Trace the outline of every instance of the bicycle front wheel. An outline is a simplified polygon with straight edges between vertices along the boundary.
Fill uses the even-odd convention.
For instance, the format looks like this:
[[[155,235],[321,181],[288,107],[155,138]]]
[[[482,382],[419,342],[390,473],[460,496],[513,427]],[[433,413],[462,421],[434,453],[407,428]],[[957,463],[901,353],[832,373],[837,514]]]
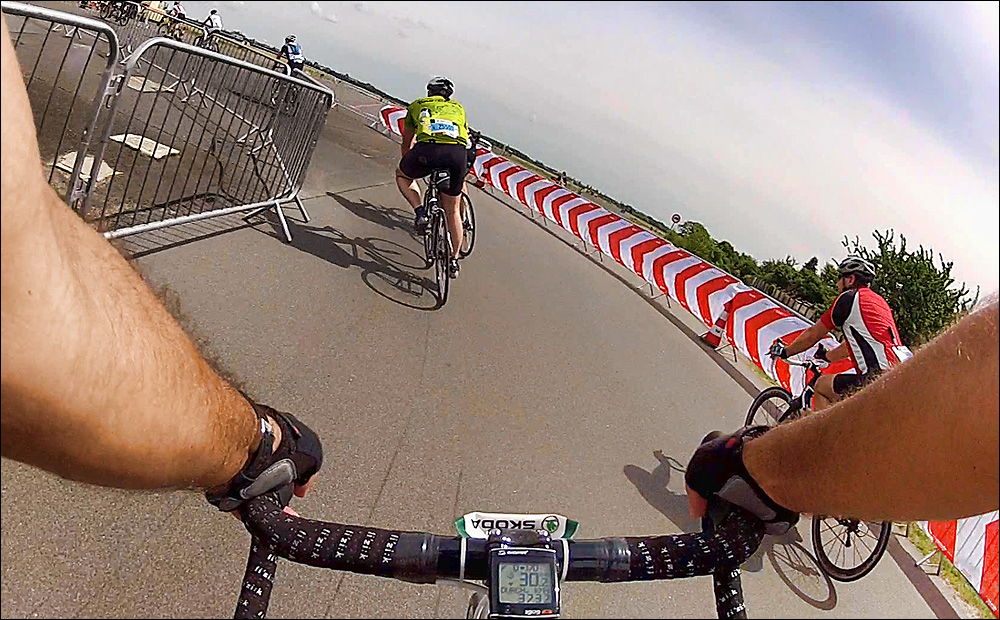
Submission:
[[[465,258],[471,254],[475,244],[476,236],[476,222],[474,208],[470,197],[465,192],[461,196],[461,208],[463,231],[463,235],[462,246],[460,250],[460,257]]]
[[[793,397],[784,387],[775,386],[763,390],[754,400],[746,416],[745,426],[764,425],[773,427],[791,415],[794,415],[794,411],[790,412],[793,406]]]
[[[812,543],[818,562],[826,574],[837,581],[848,582],[858,580],[872,571],[886,550],[891,534],[891,521],[879,522],[837,518],[814,515],[812,521]]]

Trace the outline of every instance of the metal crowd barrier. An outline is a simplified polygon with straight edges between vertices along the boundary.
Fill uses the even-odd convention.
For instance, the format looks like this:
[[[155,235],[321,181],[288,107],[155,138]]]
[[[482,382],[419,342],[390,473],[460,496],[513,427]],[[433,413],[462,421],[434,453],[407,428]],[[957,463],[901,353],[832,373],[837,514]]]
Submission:
[[[274,53],[256,48],[245,42],[241,42],[224,32],[213,32],[208,38],[206,44],[207,48],[233,58],[261,67],[286,74],[290,72],[288,65],[278,59]]]
[[[85,190],[83,184],[102,174],[102,166],[92,164],[94,160],[85,156],[97,128],[102,101],[110,92],[109,88],[119,51],[118,42],[112,29],[100,21],[66,14],[42,7],[4,1],[2,9],[19,62],[33,113],[42,161],[49,183],[70,203],[80,198]]]
[[[113,115],[95,158],[107,161],[117,174],[87,197],[81,213],[110,239],[201,219],[238,212],[274,209],[289,242],[291,238],[280,204],[294,200],[306,220],[308,215],[297,195],[332,102],[332,92],[221,54],[159,37],[141,44],[129,58],[114,104]]]
[[[205,40],[206,30],[202,24],[191,20],[174,18],[162,10],[148,7],[136,2],[124,2],[127,17],[124,21],[110,18],[107,22],[115,31],[121,44],[123,57],[122,62],[147,40],[160,36],[168,37],[190,44],[196,44]]]
[[[124,74],[113,75],[122,58],[115,31],[106,23],[35,6],[3,1],[2,6],[27,86],[43,160],[48,167],[49,182],[66,195],[67,202],[107,237],[117,237],[232,213],[274,210],[288,241],[291,237],[281,206],[294,201],[307,221],[308,216],[298,194],[333,100],[333,93],[318,85],[167,38],[152,38],[138,45],[125,61]]]

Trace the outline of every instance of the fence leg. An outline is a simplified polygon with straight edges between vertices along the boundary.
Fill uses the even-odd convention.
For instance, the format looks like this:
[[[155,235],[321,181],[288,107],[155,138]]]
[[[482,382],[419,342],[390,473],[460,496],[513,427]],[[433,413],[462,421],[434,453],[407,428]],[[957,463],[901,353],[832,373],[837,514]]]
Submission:
[[[281,207],[280,202],[276,200],[274,203],[274,208],[279,220],[281,225],[287,242],[291,243],[292,239],[285,216]]]
[[[646,282],[649,286],[650,292],[650,301],[655,300],[661,297],[664,297],[663,292],[659,291],[653,287],[652,283]],[[669,297],[666,297],[667,304],[669,308]]]
[[[941,554],[939,550],[936,549],[930,553],[920,560],[916,562],[916,566],[921,566],[931,560],[934,556],[938,556],[938,560],[935,571],[935,575],[940,575],[941,565],[942,563],[941,558]]]
[[[305,222],[310,222],[310,217],[305,208],[303,203],[297,193],[296,193],[294,197],[294,201],[295,201],[302,215]]]

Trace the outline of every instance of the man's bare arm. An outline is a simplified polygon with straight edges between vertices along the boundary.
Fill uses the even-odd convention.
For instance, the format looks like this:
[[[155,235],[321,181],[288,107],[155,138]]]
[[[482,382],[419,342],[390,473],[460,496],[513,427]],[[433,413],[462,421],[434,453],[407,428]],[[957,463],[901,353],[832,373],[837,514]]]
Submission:
[[[948,519],[965,517],[997,509],[1000,499],[998,492],[998,435],[1000,428],[998,413],[998,325],[1000,314],[996,300],[986,308],[967,317],[902,364],[854,396],[825,411],[779,427],[746,445],[743,458],[748,471],[770,497],[782,505],[799,512],[852,516],[879,520]]]
[[[791,357],[807,350],[818,342],[824,336],[830,331],[821,321],[818,321],[804,331],[790,344],[786,348],[787,356]]]
[[[190,340],[130,267],[106,241],[77,217],[44,181],[27,94],[4,21],[2,48],[2,329],[2,454],[79,481],[129,488],[212,487],[225,483],[238,472],[259,442],[256,417],[249,403],[202,360]]]

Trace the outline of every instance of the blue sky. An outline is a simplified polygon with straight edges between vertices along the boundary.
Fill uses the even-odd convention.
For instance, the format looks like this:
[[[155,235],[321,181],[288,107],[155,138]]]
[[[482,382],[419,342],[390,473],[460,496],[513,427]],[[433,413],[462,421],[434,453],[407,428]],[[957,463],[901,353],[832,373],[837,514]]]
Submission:
[[[955,277],[994,292],[999,285],[998,140],[1000,133],[997,3],[491,3],[280,2],[276,3],[186,2],[195,17],[218,5],[227,26],[275,43],[295,31],[307,55],[406,99],[418,97],[427,78],[438,73],[452,77],[473,125],[663,220],[675,212],[704,223],[713,234],[762,260],[791,254],[802,262],[815,255],[824,261],[842,257],[841,238],[858,236],[871,243],[871,230],[891,228],[953,260]]]

